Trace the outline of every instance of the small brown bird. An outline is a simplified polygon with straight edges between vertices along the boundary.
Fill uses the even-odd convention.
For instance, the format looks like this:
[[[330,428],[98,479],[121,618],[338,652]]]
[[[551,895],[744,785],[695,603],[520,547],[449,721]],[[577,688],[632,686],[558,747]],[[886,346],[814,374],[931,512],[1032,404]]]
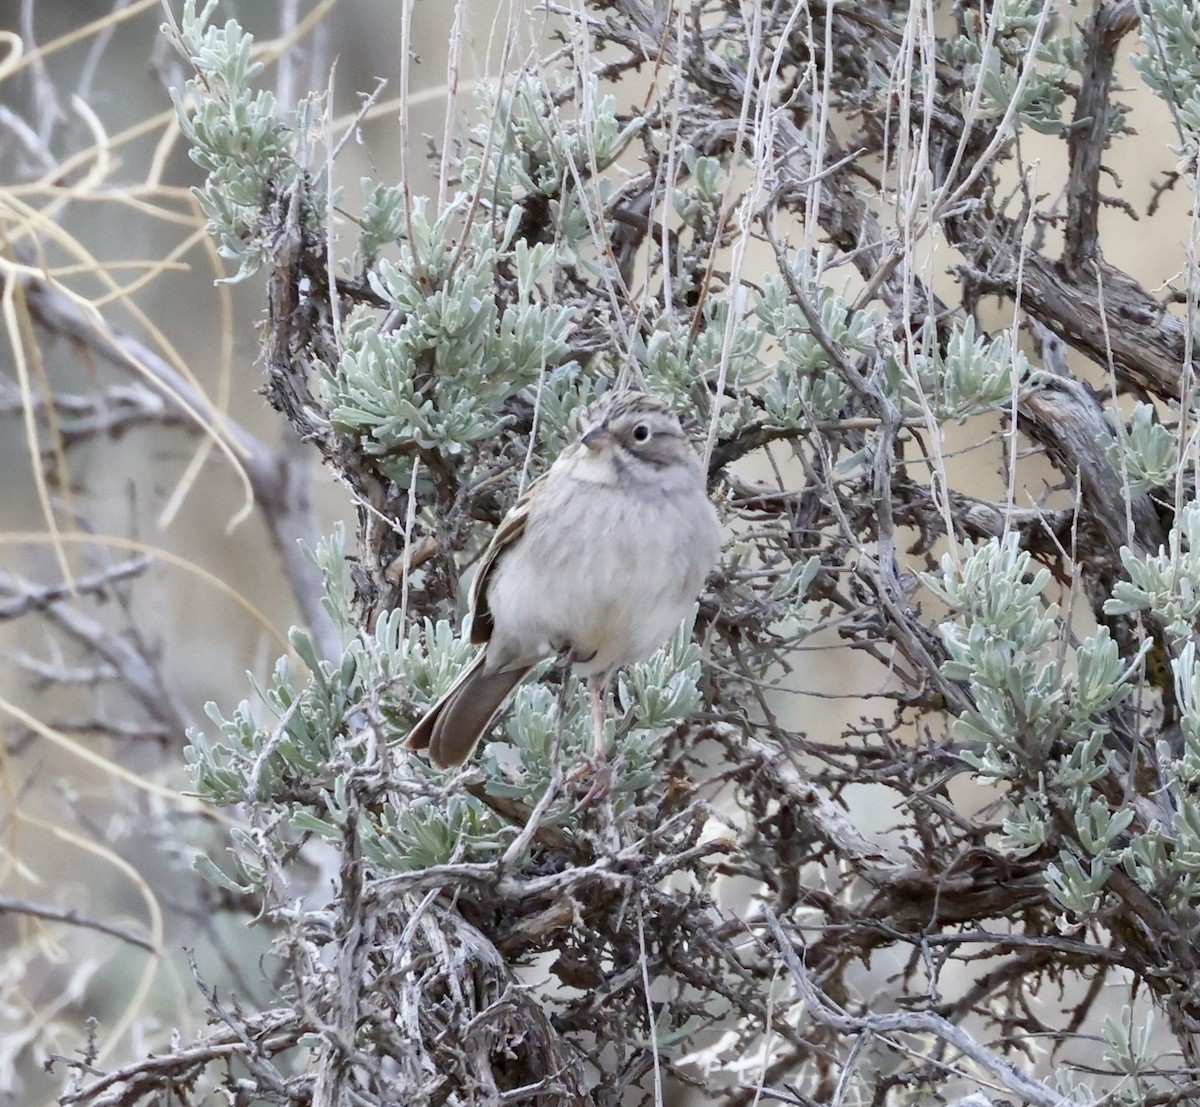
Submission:
[[[434,766],[447,767],[463,764],[522,678],[543,659],[565,653],[578,674],[588,679],[597,749],[602,754],[605,690],[616,669],[646,657],[665,642],[692,606],[720,552],[720,530],[715,510],[706,495],[703,468],[666,403],[644,393],[627,390],[606,394],[588,413],[583,434],[522,497],[503,520],[484,555],[473,584],[471,641],[485,647],[412,730],[406,745],[427,750]]]

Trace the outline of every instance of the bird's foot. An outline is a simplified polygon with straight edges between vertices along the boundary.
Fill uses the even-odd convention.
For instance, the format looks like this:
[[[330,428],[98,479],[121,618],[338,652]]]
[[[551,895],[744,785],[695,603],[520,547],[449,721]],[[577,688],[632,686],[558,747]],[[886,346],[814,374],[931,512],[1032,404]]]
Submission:
[[[569,668],[577,664],[585,664],[591,661],[599,651],[595,650],[588,654],[581,654],[569,643],[556,644],[552,643],[552,648],[556,649],[555,663],[564,669]]]
[[[576,766],[568,779],[581,786],[586,783],[588,788],[579,801],[577,809],[586,809],[607,798],[612,790],[613,777],[612,768],[604,752],[599,751]]]

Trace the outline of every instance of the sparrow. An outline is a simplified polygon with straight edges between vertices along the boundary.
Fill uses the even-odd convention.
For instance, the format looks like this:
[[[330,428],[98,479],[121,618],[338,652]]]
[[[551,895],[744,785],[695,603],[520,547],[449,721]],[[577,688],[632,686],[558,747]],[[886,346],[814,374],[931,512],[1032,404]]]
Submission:
[[[716,512],[707,495],[704,470],[674,414],[663,400],[640,391],[620,390],[606,394],[586,413],[583,433],[521,497],[500,524],[482,558],[471,592],[470,641],[483,648],[407,736],[408,749],[427,750],[431,762],[442,769],[464,763],[524,677],[542,660],[562,654],[588,683],[597,756],[603,760],[605,693],[616,669],[647,657],[667,640],[691,609],[719,555],[722,537]]]

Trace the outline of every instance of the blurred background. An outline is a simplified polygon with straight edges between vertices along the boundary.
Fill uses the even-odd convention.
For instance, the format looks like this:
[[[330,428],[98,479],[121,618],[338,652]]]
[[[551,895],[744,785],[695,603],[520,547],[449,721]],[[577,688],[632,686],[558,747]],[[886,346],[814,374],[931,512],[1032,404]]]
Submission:
[[[256,964],[268,937],[225,922],[214,892],[191,870],[196,849],[219,853],[227,828],[183,797],[185,727],[203,724],[206,701],[231,707],[248,694],[247,672],[262,677],[286,649],[286,630],[303,619],[267,529],[236,466],[200,427],[226,415],[268,451],[288,457],[287,429],[259,393],[258,338],[265,307],[264,280],[216,284],[233,271],[216,256],[189,188],[204,180],[181,139],[168,89],[182,89],[191,72],[159,33],[165,14],[161,2],[0,2],[0,256],[6,338],[0,350],[0,912],[0,1104],[53,1101],[66,1075],[41,1071],[49,1052],[72,1055],[86,1044],[88,1017],[98,1020],[97,1048],[105,1059],[137,1056],[173,1026],[187,1036],[198,1000],[185,946],[207,982],[251,996],[271,983]],[[388,0],[318,4],[256,1],[221,5],[216,21],[236,18],[255,34],[263,65],[260,86],[274,90],[283,112],[314,88],[331,91],[336,128],[345,129],[373,90],[379,101],[342,150],[341,183],[356,194],[362,173],[394,181],[402,171],[397,125],[400,84],[399,7]],[[415,6],[409,126],[415,147],[402,163],[414,192],[435,187],[424,151],[445,134],[447,46],[456,7],[438,3]],[[471,105],[471,86],[499,63],[490,45],[496,23],[518,18],[530,43],[541,27],[508,4],[477,3],[460,26],[463,102]],[[320,535],[354,509],[307,452]],[[190,377],[190,412],[132,361],[142,355]],[[46,416],[48,395],[77,397],[76,418]],[[120,602],[96,601],[99,580],[120,581]],[[136,703],[120,686],[133,673],[145,683]],[[52,297],[38,271],[53,274]]]

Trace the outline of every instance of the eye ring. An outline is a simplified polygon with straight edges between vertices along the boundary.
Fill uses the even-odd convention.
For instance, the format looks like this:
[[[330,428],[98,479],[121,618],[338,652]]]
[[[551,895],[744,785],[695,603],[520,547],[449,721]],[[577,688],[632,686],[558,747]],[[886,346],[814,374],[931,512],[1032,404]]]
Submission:
[[[648,424],[644,422],[640,422],[633,427],[632,434],[632,438],[636,443],[643,444],[651,439],[651,430]]]

